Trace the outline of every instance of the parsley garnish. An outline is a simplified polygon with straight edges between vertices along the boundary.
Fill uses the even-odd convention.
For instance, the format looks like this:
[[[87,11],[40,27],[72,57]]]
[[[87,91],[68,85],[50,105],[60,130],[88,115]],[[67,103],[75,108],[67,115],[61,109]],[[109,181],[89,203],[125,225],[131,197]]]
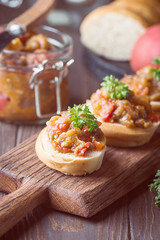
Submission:
[[[160,207],[160,170],[158,170],[155,176],[156,177],[153,181],[153,183],[149,185],[149,188],[151,192],[156,192],[157,190],[157,196],[155,198],[155,205],[158,207]]]
[[[153,59],[153,63],[156,64],[160,65],[160,57],[156,57]]]
[[[74,108],[68,107],[68,111],[70,116],[70,120],[73,126],[73,127],[77,127],[81,128],[85,125],[87,125],[88,131],[92,132],[92,131],[98,127],[98,122],[96,118],[90,111],[87,105],[82,105],[84,104],[80,105],[74,105]]]
[[[103,78],[104,82],[101,83],[101,85],[108,93],[109,98],[114,99],[118,99],[127,98],[127,96],[130,91],[127,84],[123,83],[124,82],[119,82],[117,78],[114,77],[116,76],[111,75],[109,76],[105,76],[107,77]]]
[[[155,79],[159,81],[160,79],[160,68],[151,68],[150,72],[152,73],[153,77],[155,77]],[[160,65],[160,57],[158,58],[154,58],[153,61],[154,64]]]

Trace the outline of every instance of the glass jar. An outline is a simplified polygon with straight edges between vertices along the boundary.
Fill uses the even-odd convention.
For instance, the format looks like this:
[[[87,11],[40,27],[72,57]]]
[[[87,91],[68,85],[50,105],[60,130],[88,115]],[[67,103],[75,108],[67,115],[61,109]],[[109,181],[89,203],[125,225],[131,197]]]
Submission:
[[[53,46],[52,50],[45,51],[31,52],[16,51],[4,49],[0,55],[0,119],[3,120],[18,123],[43,123],[51,116],[56,113],[58,113],[66,107],[69,98],[68,81],[68,67],[73,63],[72,54],[72,40],[70,36],[48,26],[43,26],[35,30],[47,36],[47,41]]]

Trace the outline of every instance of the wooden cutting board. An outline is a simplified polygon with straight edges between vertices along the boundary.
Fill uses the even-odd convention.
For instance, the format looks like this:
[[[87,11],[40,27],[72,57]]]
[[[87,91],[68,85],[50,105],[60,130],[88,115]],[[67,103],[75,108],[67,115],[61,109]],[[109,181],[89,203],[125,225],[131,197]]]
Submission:
[[[160,131],[152,138],[151,142],[141,147],[133,148],[121,148],[107,147],[103,163],[101,169],[89,175],[79,177],[67,176],[57,171],[51,169],[44,165],[36,156],[34,148],[37,135],[30,138],[4,155],[0,159],[0,191],[10,193],[0,200],[0,235],[4,234],[6,231],[14,225],[31,210],[40,204],[44,204],[58,210],[86,217],[90,217],[97,213],[134,188],[150,176],[155,173],[158,168],[160,168]]]

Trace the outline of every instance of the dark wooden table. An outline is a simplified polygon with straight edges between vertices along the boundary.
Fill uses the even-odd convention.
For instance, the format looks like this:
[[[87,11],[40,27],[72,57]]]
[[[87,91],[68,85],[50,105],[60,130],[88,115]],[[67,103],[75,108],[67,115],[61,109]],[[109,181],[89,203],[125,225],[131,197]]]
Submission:
[[[37,208],[31,212],[13,228],[0,239],[3,240],[58,240],[76,240],[74,239],[87,240],[93,239],[100,240],[143,240],[156,240],[160,239],[160,229],[159,225],[160,219],[160,212],[154,205],[154,194],[150,193],[147,186],[152,182],[152,177],[145,182],[135,189],[92,218],[86,219],[44,208],[43,206]],[[86,63],[86,53],[80,43],[79,33],[78,31],[79,21],[90,9],[107,1],[99,1],[95,2],[91,5],[81,6],[77,7],[72,5],[66,5],[63,1],[59,1],[57,8],[69,9],[68,11],[73,18],[77,15],[77,21],[73,21],[70,26],[62,26],[61,29],[67,32],[73,37],[74,45],[74,56],[75,62],[71,69],[70,74],[69,87],[70,85],[70,106],[74,103],[83,103],[99,86],[98,74],[93,73]],[[39,131],[44,126],[28,126],[8,124],[0,121],[0,153],[1,155],[23,141],[30,136]],[[25,9],[29,5],[33,2],[24,0],[23,4],[19,9],[15,10],[0,6],[0,24],[5,23]],[[128,65],[125,64],[126,68],[128,69]],[[1,192],[1,198],[3,195]]]

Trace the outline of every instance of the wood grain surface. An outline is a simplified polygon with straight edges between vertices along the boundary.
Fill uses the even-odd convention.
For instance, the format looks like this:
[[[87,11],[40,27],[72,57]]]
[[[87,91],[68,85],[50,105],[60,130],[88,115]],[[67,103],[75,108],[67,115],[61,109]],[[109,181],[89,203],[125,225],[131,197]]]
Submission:
[[[160,230],[159,226],[160,218],[160,212],[154,205],[154,194],[149,192],[148,185],[152,182],[153,176],[152,176],[129,193],[119,199],[96,215],[88,219],[57,211],[45,206],[39,206],[32,211],[3,236],[0,239],[1,240],[64,240],[83,240],[81,239],[90,240],[90,239],[97,240],[156,240],[160,239]],[[70,104],[84,102],[99,86],[99,80],[85,65],[83,55],[83,48],[80,44],[78,30],[75,25],[71,27],[61,27],[61,30],[64,30],[72,36],[74,41],[74,54],[75,62],[74,67],[71,68],[69,85],[70,87]],[[9,124],[0,122],[0,153],[1,155],[7,152],[15,146],[34,134],[40,131],[43,126],[22,126]],[[33,2],[33,0],[29,0],[27,1],[23,1],[23,5],[18,9],[15,10],[0,6],[0,23],[5,23],[14,18]],[[58,1],[58,8],[68,10],[70,15],[76,12],[77,16],[85,15],[93,6],[90,5],[86,7],[74,7],[63,1]],[[95,2],[94,7],[108,2],[105,0],[100,0]],[[5,194],[1,192],[1,197],[5,196]],[[76,20],[71,23],[76,25]],[[11,189],[15,189],[13,185]],[[14,184],[16,188],[16,181]],[[160,168],[160,165],[156,168]]]
[[[90,217],[94,215],[105,208],[116,200],[130,191],[154,173],[158,166],[160,157],[159,142],[160,134],[157,132],[150,142],[141,147],[131,148],[119,148],[107,147],[101,169],[89,175],[79,177],[67,176],[55,170],[49,168],[42,163],[37,157],[35,151],[35,143],[37,135],[30,138],[18,146],[2,156],[0,159],[0,189],[4,192],[15,191],[2,198],[0,205],[0,236],[12,227],[31,210],[43,203],[49,205],[55,209],[66,212],[85,217]],[[11,186],[9,190],[8,185]]]

